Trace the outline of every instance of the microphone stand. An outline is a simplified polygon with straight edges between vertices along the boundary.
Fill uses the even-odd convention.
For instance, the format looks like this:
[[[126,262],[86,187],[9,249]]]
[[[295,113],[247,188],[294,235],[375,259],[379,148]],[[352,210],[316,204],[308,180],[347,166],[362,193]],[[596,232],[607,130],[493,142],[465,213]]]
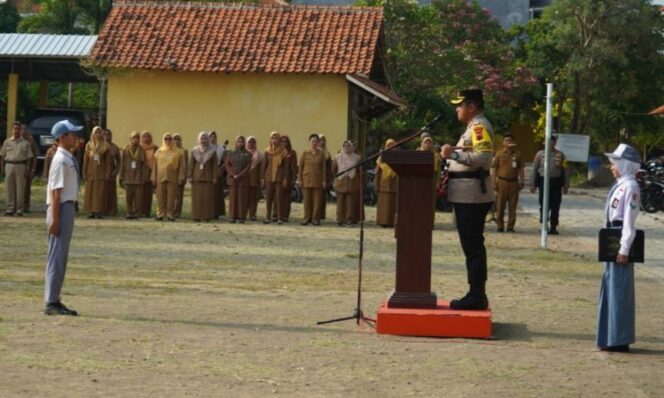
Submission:
[[[363,179],[364,175],[364,170],[368,162],[380,156],[382,152],[391,150],[412,140],[417,137],[425,131],[429,130],[442,119],[442,115],[437,115],[434,119],[411,135],[397,142],[393,145],[377,152],[354,165],[337,173],[335,178],[340,176],[353,169],[359,168],[360,184],[359,200],[360,204],[360,234],[359,245],[358,268],[357,303],[352,315],[323,321],[318,321],[316,325],[321,325],[355,319],[358,326],[361,321],[373,327],[377,320],[364,316],[362,308],[362,282],[363,264],[364,242],[364,183]]]

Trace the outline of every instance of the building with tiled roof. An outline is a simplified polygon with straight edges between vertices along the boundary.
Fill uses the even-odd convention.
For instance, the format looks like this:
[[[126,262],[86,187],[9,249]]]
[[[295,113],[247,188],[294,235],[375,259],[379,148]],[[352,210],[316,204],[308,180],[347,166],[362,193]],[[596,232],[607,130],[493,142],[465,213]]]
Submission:
[[[257,136],[260,146],[265,146],[270,132],[276,130],[289,134],[297,150],[305,149],[307,136],[313,131],[325,134],[334,150],[348,137],[361,140],[366,120],[403,103],[386,87],[382,59],[382,37],[383,15],[382,8],[257,5],[218,3],[181,3],[132,1],[116,1],[90,57],[91,63],[108,76],[108,108],[107,125],[115,131],[126,133],[135,130],[149,130],[157,134],[167,131],[183,133],[188,146],[194,145],[194,137],[202,130],[216,130],[225,139],[240,134]]]

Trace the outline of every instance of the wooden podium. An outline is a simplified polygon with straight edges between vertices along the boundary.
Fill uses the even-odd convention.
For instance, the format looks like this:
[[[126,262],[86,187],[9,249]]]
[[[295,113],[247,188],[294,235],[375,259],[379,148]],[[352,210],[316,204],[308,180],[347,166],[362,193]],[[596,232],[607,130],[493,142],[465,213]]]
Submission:
[[[387,301],[387,308],[437,308],[437,298],[435,293],[431,292],[431,262],[433,218],[433,195],[434,153],[427,151],[391,150],[381,153],[382,161],[388,164],[398,175],[397,210],[397,219],[395,233],[397,240],[396,269],[396,289]]]
[[[433,152],[390,150],[382,153],[381,157],[399,176],[397,199],[397,219],[395,232],[397,240],[396,273],[396,289],[378,310],[376,320],[376,333],[408,336],[480,338],[490,338],[492,333],[491,309],[476,311],[451,309],[448,301],[437,299],[435,293],[431,292],[431,264],[433,217]]]

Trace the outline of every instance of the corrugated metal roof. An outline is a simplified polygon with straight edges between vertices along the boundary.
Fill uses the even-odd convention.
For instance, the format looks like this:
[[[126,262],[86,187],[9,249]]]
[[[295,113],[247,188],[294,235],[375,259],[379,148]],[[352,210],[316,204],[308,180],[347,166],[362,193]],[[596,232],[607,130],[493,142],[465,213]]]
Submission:
[[[97,39],[97,35],[63,35],[41,34],[0,34],[0,57],[53,58],[84,58],[89,55]]]

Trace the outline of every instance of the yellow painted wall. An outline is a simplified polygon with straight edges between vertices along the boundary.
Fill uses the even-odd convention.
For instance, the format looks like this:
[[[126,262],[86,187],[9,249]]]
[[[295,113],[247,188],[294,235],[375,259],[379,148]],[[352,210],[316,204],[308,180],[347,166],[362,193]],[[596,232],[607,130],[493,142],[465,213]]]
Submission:
[[[199,131],[216,131],[221,142],[228,138],[231,148],[235,135],[256,136],[261,151],[268,145],[269,132],[276,130],[288,134],[298,155],[307,145],[310,132],[317,132],[325,135],[331,152],[335,153],[347,135],[348,105],[348,87],[344,76],[337,75],[253,74],[219,74],[211,73],[123,71],[111,73],[108,80],[108,102],[107,125],[114,133],[114,141],[122,146],[127,143],[130,131],[150,130],[159,146],[163,132],[179,133],[183,135],[184,147],[193,148]]]

